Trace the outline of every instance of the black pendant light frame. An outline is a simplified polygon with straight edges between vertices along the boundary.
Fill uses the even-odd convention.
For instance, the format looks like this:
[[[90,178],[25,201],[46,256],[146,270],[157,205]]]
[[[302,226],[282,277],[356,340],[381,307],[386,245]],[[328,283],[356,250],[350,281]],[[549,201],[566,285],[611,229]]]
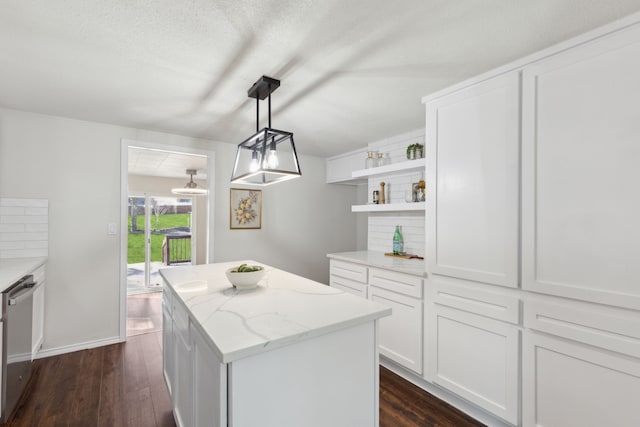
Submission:
[[[239,144],[233,169],[231,182],[245,183],[259,185],[265,185],[301,176],[299,164],[293,138],[293,133],[271,128],[271,95],[280,85],[280,81],[271,77],[263,76],[248,90],[248,97],[256,99],[256,133]],[[274,151],[278,143],[290,141],[293,159],[293,170],[288,170],[268,167],[267,156],[270,149]],[[243,150],[250,150],[252,160],[258,160],[259,168],[255,171],[251,171],[236,176],[241,156]],[[268,126],[259,131],[259,102],[268,98]]]

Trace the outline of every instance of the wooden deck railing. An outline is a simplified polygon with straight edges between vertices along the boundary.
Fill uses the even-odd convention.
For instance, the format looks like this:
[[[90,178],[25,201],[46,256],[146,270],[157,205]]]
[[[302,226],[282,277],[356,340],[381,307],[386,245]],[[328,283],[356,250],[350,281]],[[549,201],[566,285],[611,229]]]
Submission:
[[[165,235],[162,246],[162,262],[166,265],[189,262],[191,261],[191,234],[181,234],[177,235]]]

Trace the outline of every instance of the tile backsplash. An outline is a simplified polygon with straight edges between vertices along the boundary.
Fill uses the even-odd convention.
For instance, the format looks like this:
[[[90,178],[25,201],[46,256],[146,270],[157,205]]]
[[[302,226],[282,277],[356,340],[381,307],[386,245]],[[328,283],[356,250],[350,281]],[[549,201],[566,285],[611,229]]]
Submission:
[[[48,200],[42,199],[32,199],[0,198],[0,259],[48,256]]]

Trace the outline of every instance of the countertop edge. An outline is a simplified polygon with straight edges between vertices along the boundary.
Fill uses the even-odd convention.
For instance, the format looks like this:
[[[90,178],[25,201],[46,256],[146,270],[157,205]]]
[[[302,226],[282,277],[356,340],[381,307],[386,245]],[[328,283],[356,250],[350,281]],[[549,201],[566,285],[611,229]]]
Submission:
[[[371,251],[355,251],[351,252],[331,253],[326,254],[327,258],[373,267],[412,275],[423,278],[429,277],[426,271],[419,272],[419,267],[402,267],[385,265],[382,263],[377,263],[374,261],[362,259],[349,254],[359,253],[365,256],[375,253]],[[376,256],[384,257],[384,254],[375,252]],[[412,260],[403,260],[407,262]],[[414,260],[419,261],[425,262],[422,260]]]
[[[12,258],[0,260],[0,293],[19,280],[24,276],[34,271],[48,262],[48,257],[31,257],[27,258]],[[22,264],[19,268],[15,267],[6,267],[2,265],[7,263],[14,264]],[[9,270],[9,269],[13,270],[6,276],[1,272],[4,270]]]
[[[164,287],[170,289],[173,300],[177,300],[183,309],[188,313],[191,320],[218,358],[220,363],[227,364],[248,357],[258,355],[264,352],[273,350],[341,330],[346,329],[382,318],[391,315],[391,308],[385,307],[358,317],[351,318],[310,330],[305,331],[285,337],[271,340],[265,344],[254,345],[224,353],[205,329],[198,318],[194,316],[191,310],[187,305],[182,296],[164,275],[161,268],[160,273],[164,281]],[[327,285],[319,284],[323,286]]]

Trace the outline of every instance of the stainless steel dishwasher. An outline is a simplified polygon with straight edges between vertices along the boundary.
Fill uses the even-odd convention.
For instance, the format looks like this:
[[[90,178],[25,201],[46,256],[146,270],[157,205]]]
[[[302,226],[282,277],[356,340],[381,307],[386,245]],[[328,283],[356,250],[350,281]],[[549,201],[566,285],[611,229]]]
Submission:
[[[3,332],[2,361],[2,409],[0,417],[0,423],[5,423],[11,414],[21,395],[31,375],[32,361],[32,330],[33,308],[33,292],[36,286],[33,275],[27,275],[2,292],[2,328]]]

